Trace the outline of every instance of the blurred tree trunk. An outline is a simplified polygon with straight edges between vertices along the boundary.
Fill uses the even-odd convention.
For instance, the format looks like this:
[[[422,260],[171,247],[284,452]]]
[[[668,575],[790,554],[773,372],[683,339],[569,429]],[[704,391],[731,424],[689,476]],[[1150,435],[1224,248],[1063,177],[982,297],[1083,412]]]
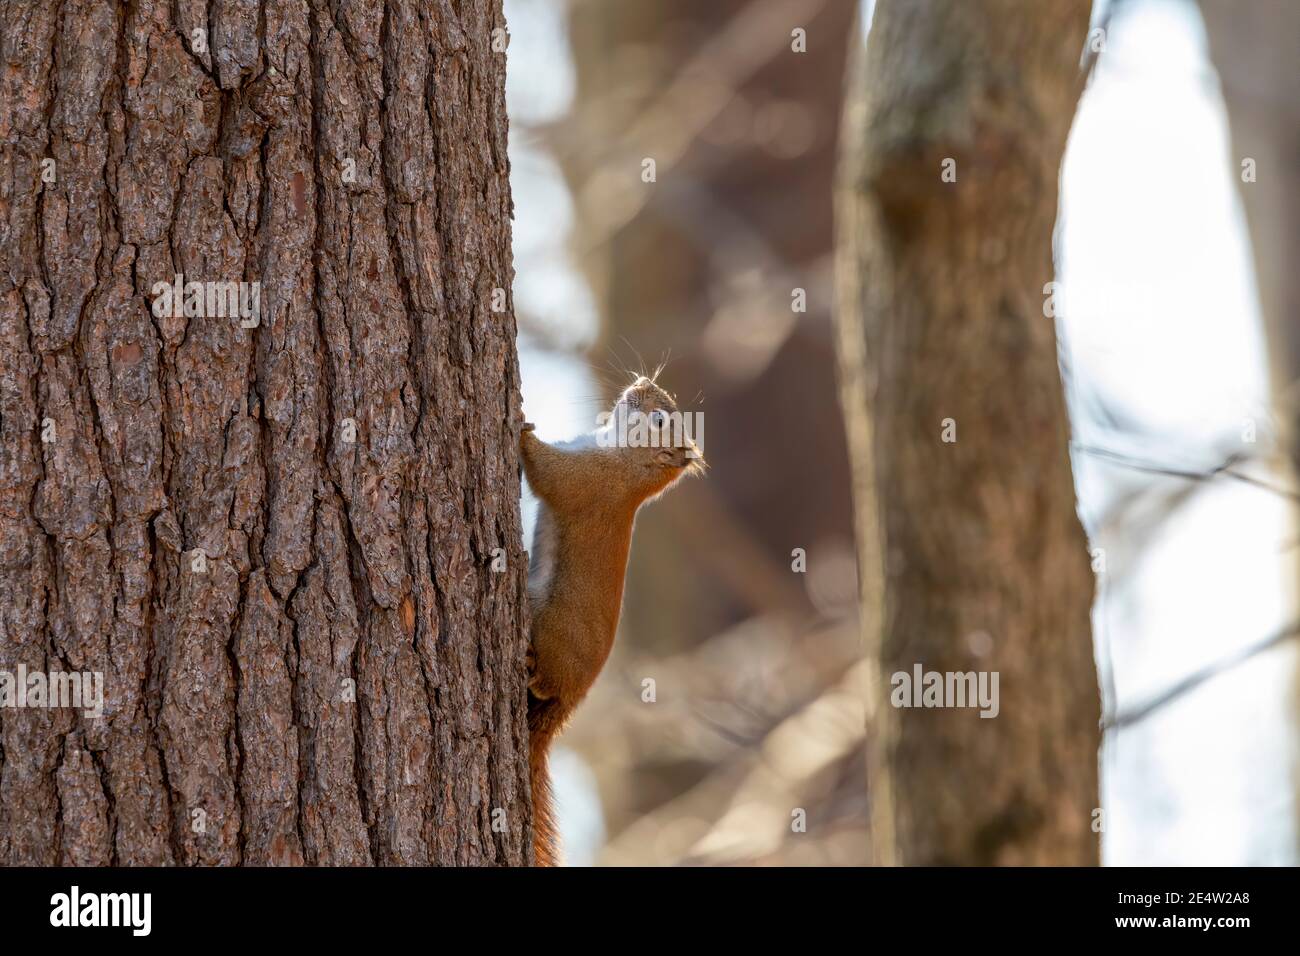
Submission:
[[[1052,320],[1044,315],[1044,286],[1053,279],[1052,247],[1059,167],[1081,84],[1079,62],[1089,24],[1087,0],[1028,5],[1010,0],[880,0],[864,55],[851,82],[838,208],[842,393],[854,466],[868,649],[880,662],[873,701],[872,810],[876,861],[909,864],[1096,864],[1099,844],[1091,826],[1098,799],[1099,698],[1088,619],[1093,589],[1085,539],[1077,517],[1068,447],[1069,429]],[[890,676],[920,663],[928,672],[998,671],[1001,712],[985,720],[973,709],[895,709],[889,706]],[[955,182],[940,177],[950,160]]]
[[[572,116],[556,129],[557,153],[576,195],[576,237],[582,264],[599,298],[604,334],[592,362],[607,369],[611,354],[629,366],[672,358],[661,382],[680,391],[683,407],[719,424],[704,433],[709,476],[667,496],[636,529],[629,578],[616,655],[601,681],[613,681],[622,652],[664,656],[684,652],[745,618],[769,615],[805,620],[814,614],[804,584],[842,554],[852,567],[848,470],[833,378],[835,359],[830,316],[833,228],[831,195],[844,65],[856,4],[851,0],[621,0],[571,4],[569,24],[578,85]],[[602,780],[611,835],[698,781],[706,765],[660,761],[642,763],[631,785]],[[598,743],[611,741],[601,714],[580,709],[566,744],[580,740],[586,725]],[[798,435],[800,454],[754,454],[773,435]],[[811,574],[791,572],[791,551],[805,549]],[[791,311],[793,288],[806,292],[807,313]],[[653,185],[639,178],[645,157],[657,162]],[[806,32],[807,52],[796,52],[793,31]],[[852,601],[852,570],[844,594]]]
[[[306,3],[37,2],[0,2],[0,454],[0,670],[103,672],[104,716],[68,709],[0,709],[0,862],[11,864],[413,864],[526,863],[530,852],[525,746],[523,585],[516,449],[519,396],[512,313],[493,312],[493,290],[512,286],[503,53],[493,50],[493,29],[504,27],[499,0],[391,0],[380,8]],[[155,309],[156,286],[183,281],[261,283],[258,321]]]
[[[1281,440],[1295,475],[1300,475],[1300,320],[1300,286],[1294,269],[1300,260],[1300,76],[1295,65],[1300,58],[1300,5],[1292,0],[1257,0],[1248,4],[1201,0],[1213,60],[1220,79],[1232,134],[1231,172],[1238,184],[1249,230],[1257,286],[1270,359],[1270,371]],[[1300,587],[1293,589],[1292,606],[1300,606]],[[1247,159],[1255,167],[1249,176],[1242,166]],[[1295,776],[1300,789],[1300,764]]]
[[[1257,0],[1248,4],[1203,0],[1202,7],[1214,63],[1220,78],[1232,132],[1232,173],[1238,184],[1249,227],[1260,301],[1266,324],[1275,385],[1279,394],[1290,393],[1288,418],[1300,407],[1300,286],[1293,269],[1300,256],[1300,78],[1295,65],[1300,55],[1300,5],[1291,0]],[[1254,160],[1253,181],[1243,181],[1242,161]]]
[[[830,312],[833,241],[832,204],[826,185],[833,176],[845,61],[855,4],[849,0],[620,0],[619,4],[574,3],[570,22],[578,84],[573,115],[558,138],[562,163],[575,189],[582,264],[599,296],[604,334],[592,357],[604,366],[613,352],[628,366],[672,358],[664,382],[684,390],[679,399],[709,419],[763,421],[770,432],[800,435],[804,456],[769,456],[760,475],[752,474],[752,437],[739,427],[706,432],[710,477],[661,503],[664,519],[640,525],[631,560],[633,575],[664,582],[654,595],[630,589],[622,617],[627,633],[680,650],[756,610],[808,611],[802,581],[789,572],[791,548],[802,547],[816,559],[819,546],[843,535],[850,512],[842,431],[838,427]],[[728,542],[701,541],[683,556],[682,531],[698,528],[701,519],[733,531]],[[741,548],[751,551],[733,587],[718,588]],[[656,160],[656,182],[646,185],[639,176],[644,157]],[[790,308],[794,286],[806,292],[807,313]],[[792,50],[793,29],[807,32],[808,53]]]

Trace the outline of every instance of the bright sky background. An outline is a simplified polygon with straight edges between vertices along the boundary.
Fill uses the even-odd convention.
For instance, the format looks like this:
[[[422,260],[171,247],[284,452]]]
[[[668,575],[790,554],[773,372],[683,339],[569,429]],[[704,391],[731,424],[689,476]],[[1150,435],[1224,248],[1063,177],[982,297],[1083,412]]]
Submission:
[[[1226,118],[1197,7],[1186,0],[1136,0],[1118,11],[1094,77],[1076,116],[1063,170],[1059,276],[1066,290],[1063,350],[1076,368],[1071,393],[1076,444],[1109,448],[1176,468],[1209,469],[1235,450],[1267,455],[1270,432],[1264,347],[1243,216],[1236,191],[1240,157],[1231,154]],[[1131,526],[1102,534],[1100,521],[1119,496],[1145,488],[1152,506],[1187,482],[1155,478],[1076,453],[1076,478],[1085,522],[1110,559],[1093,616],[1100,666],[1112,673],[1121,711],[1142,702],[1192,672],[1267,636],[1288,621],[1291,522],[1285,502],[1268,492],[1230,481],[1204,485],[1151,533]],[[1294,788],[1288,695],[1298,669],[1292,643],[1224,673],[1141,723],[1108,736],[1104,757],[1105,862],[1114,865],[1296,863]],[[1100,405],[1125,417],[1127,432],[1118,433],[1095,415]],[[1257,444],[1242,443],[1244,421],[1257,426]]]

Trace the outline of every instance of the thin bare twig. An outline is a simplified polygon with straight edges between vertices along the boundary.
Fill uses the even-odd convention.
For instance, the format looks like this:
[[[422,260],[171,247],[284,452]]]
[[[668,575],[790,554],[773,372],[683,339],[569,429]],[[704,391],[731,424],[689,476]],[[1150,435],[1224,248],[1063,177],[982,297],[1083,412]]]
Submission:
[[[1080,452],[1128,468],[1149,473],[1195,481],[1209,481],[1221,475],[1270,492],[1293,501],[1300,501],[1300,493],[1235,470],[1235,466],[1248,459],[1240,453],[1235,453],[1220,464],[1208,470],[1200,471],[1166,465],[1141,459],[1108,449],[1075,444],[1076,449]]]
[[[1130,726],[1142,720],[1158,709],[1179,698],[1209,680],[1235,667],[1262,652],[1279,645],[1300,633],[1300,621],[1296,621],[1262,640],[1199,670],[1185,677],[1146,702],[1103,721],[1102,727],[1104,731]]]

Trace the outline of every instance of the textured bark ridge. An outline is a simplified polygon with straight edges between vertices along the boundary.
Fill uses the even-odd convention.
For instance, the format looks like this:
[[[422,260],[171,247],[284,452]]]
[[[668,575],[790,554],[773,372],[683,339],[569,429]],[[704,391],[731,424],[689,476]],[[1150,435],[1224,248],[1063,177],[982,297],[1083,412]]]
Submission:
[[[1087,0],[1026,4],[1013,0],[880,0],[861,68],[851,84],[839,218],[842,248],[839,322],[844,401],[854,466],[867,621],[883,612],[866,636],[878,663],[873,828],[881,861],[914,864],[1095,864],[1099,699],[1089,622],[1093,584],[1086,543],[1077,517],[1068,448],[1069,427],[1052,320],[1044,315],[1045,287],[1053,278],[1052,249],[1060,162],[1082,82],[1079,65],[1089,23]],[[937,672],[998,671],[1001,711],[983,720],[973,708],[892,709],[890,676],[918,664]],[[941,176],[949,159],[955,181]]]
[[[512,304],[501,0],[141,0],[137,2],[0,0],[0,666],[1,671],[100,671],[105,676],[102,719],[68,708],[0,708],[0,864],[524,864],[530,856],[524,680],[525,613],[517,464],[519,389]],[[153,309],[155,284],[182,281],[261,283],[258,322]]]

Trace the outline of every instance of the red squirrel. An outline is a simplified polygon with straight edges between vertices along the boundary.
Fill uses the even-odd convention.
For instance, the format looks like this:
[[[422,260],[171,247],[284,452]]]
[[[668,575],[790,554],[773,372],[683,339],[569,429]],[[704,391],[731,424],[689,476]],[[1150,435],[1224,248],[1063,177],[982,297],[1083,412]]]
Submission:
[[[558,837],[547,765],[549,747],[597,678],[611,650],[621,610],[624,581],[635,515],[642,504],[660,495],[683,475],[703,472],[705,461],[684,427],[673,398],[648,377],[640,376],[622,393],[598,430],[573,440],[549,445],[535,437],[532,424],[524,424],[520,442],[523,471],[539,505],[530,563],[528,587],[531,610],[528,699],[530,777],[534,814],[534,857],[538,866],[557,866],[559,855]]]

